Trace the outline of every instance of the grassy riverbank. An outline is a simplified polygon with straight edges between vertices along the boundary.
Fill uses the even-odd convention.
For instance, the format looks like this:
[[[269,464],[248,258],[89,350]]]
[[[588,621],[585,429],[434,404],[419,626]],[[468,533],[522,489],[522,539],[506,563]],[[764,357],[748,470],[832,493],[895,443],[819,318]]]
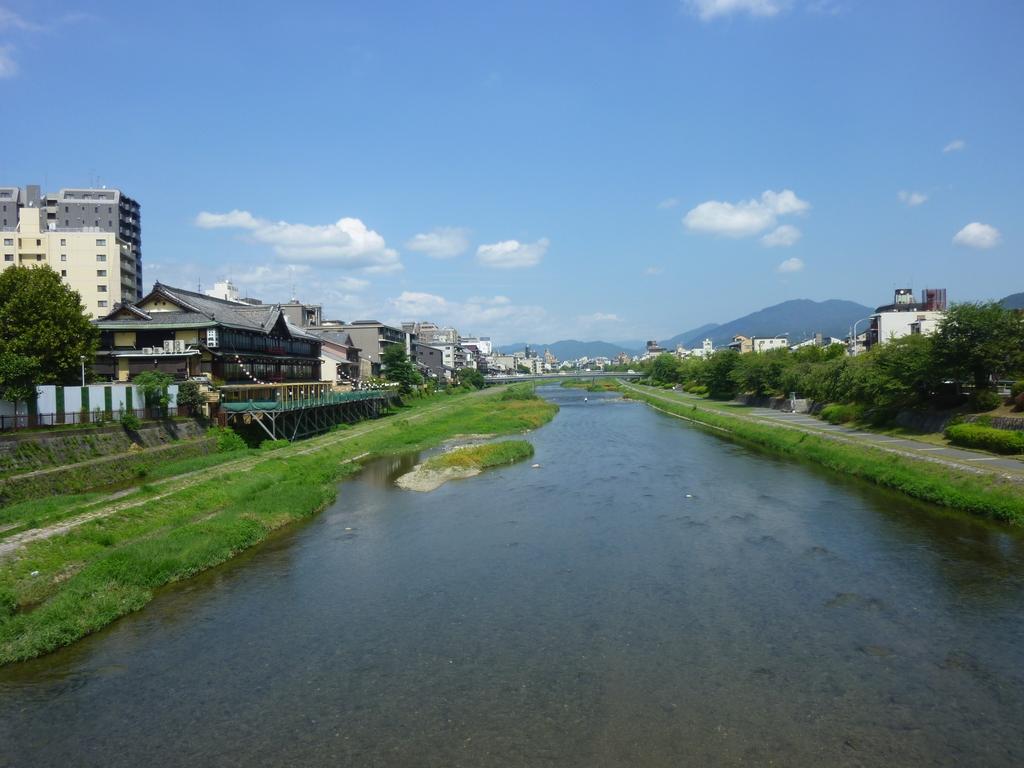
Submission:
[[[561,382],[561,386],[565,388],[572,388],[583,389],[590,392],[618,391],[619,387],[616,381],[607,379],[595,380],[574,379]]]
[[[894,454],[864,445],[853,445],[802,431],[758,423],[744,417],[685,403],[662,399],[650,393],[624,388],[624,396],[641,401],[735,439],[753,444],[781,454],[811,461],[834,470],[903,492],[912,497],[939,505],[989,517],[1018,525],[1024,524],[1024,486],[992,477],[986,477]]]
[[[275,450],[239,465],[229,464],[197,474],[192,482],[169,491],[144,488],[121,500],[115,513],[99,516],[54,537],[32,542],[0,563],[0,664],[34,657],[68,644],[147,604],[159,586],[183,579],[221,563],[264,540],[272,531],[321,511],[334,500],[338,481],[359,468],[352,459],[429,447],[458,434],[512,434],[539,427],[554,417],[557,407],[539,398],[503,399],[501,391],[420,400],[395,415]],[[71,510],[80,499],[48,500],[47,516],[61,517],[61,501]]]
[[[423,464],[425,469],[434,470],[451,468],[480,470],[496,466],[512,463],[532,456],[534,452],[533,445],[526,440],[500,442],[459,448],[432,457]]]

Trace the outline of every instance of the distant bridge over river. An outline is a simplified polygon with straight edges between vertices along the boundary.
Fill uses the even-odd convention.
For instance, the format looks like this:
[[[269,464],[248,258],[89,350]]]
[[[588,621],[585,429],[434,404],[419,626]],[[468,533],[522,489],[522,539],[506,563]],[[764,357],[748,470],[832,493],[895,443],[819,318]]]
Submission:
[[[485,376],[486,384],[506,384],[522,382],[561,381],[580,379],[590,380],[603,379],[614,379],[618,378],[632,380],[640,379],[643,374],[635,372],[625,372],[582,371],[569,374],[525,374],[490,376]]]

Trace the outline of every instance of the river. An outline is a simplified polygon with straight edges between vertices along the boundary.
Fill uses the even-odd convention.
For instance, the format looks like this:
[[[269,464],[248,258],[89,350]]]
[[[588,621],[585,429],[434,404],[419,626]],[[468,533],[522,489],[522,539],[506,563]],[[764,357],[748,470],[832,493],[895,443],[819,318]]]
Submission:
[[[1020,766],[1024,759],[1024,537],[1005,528],[935,509],[846,478],[737,445],[615,396],[548,387],[540,390],[563,407],[553,422],[531,435],[536,458],[423,494],[394,488],[393,479],[417,461],[413,455],[375,463],[343,485],[333,507],[222,567],[163,591],[148,607],[71,647],[41,659],[0,669],[0,765],[5,766],[639,766]]]

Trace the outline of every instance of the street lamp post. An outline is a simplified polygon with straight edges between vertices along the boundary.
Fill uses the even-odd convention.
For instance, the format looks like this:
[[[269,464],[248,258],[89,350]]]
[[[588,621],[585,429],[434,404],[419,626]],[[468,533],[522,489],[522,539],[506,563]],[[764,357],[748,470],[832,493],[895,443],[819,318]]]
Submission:
[[[851,356],[856,355],[857,341],[857,334],[856,330],[859,323],[870,319],[870,315],[869,317],[862,318],[855,321],[851,335],[850,346],[850,352]]]
[[[85,359],[86,359],[84,355],[80,355],[81,375],[81,384],[83,387],[86,385],[85,372]]]

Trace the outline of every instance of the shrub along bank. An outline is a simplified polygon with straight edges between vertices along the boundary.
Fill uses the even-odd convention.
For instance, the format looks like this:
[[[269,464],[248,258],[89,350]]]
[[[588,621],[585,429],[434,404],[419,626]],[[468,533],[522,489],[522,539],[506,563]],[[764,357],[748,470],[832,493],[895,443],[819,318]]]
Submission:
[[[1003,430],[972,423],[963,423],[950,426],[945,431],[946,437],[955,445],[971,448],[976,448],[996,453],[1008,455],[1015,455],[1024,454],[1024,433],[1020,432]]]
[[[624,391],[625,396],[645,402],[663,410],[715,429],[718,434],[727,433],[730,437],[769,449],[781,454],[809,460],[842,473],[867,480],[877,485],[901,491],[912,497],[939,505],[989,517],[1019,525],[1024,523],[1024,486],[907,458],[868,446],[853,446],[828,438],[793,429],[761,424],[742,417],[704,409],[687,403],[667,401],[648,393],[629,388]]]
[[[186,578],[222,562],[265,539],[272,531],[321,511],[334,500],[338,481],[356,470],[353,457],[421,449],[461,433],[515,433],[539,427],[552,418],[558,407],[538,398],[505,400],[497,393],[420,399],[397,415],[267,452],[265,460],[239,471],[213,474],[147,504],[90,521],[61,535],[29,544],[16,555],[0,562],[0,664],[37,656],[72,642],[147,604],[159,586]],[[149,491],[141,489],[137,497],[144,499]]]

